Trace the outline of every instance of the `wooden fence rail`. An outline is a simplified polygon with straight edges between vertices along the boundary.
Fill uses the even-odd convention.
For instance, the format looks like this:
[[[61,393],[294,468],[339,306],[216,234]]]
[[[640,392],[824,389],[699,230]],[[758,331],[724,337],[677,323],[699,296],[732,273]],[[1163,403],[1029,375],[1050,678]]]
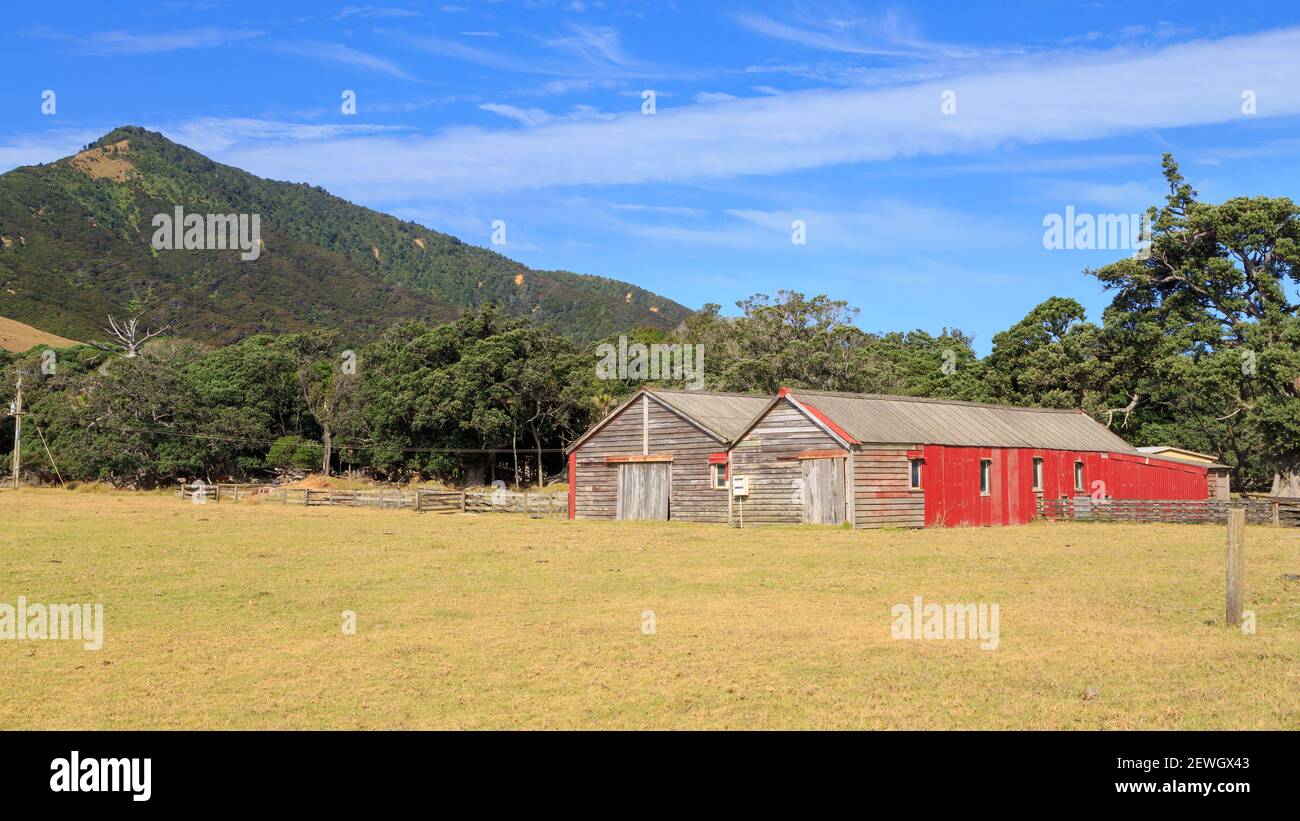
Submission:
[[[1039,500],[1037,507],[1039,517],[1051,520],[1157,522],[1176,523],[1225,523],[1228,518],[1228,510],[1244,509],[1247,523],[1300,527],[1300,499],[1266,498],[1223,500],[1094,500],[1086,495],[1058,500]]]
[[[249,484],[213,484],[203,490],[207,502],[215,503],[255,499],[270,503],[313,507],[324,506],[369,507],[384,509],[412,509],[418,512],[450,513],[455,512],[474,513],[511,512],[550,517],[567,516],[567,495],[560,493],[529,493],[506,491],[481,492],[426,489],[405,490],[392,489],[343,490],[290,488]],[[177,493],[183,499],[191,502],[198,491],[191,485],[182,485]]]
[[[416,511],[421,512],[445,513],[462,512],[476,513],[493,512],[511,512],[550,517],[562,517],[567,515],[567,494],[528,493],[507,491],[482,492],[431,490],[421,489],[416,492]]]

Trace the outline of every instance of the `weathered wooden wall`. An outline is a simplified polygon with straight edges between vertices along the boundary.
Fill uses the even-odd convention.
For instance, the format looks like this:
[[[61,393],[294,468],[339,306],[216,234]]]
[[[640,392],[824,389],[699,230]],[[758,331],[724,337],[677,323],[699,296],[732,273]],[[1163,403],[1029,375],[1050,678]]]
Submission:
[[[643,395],[629,405],[575,451],[575,477],[569,477],[575,485],[575,518],[612,519],[616,518],[619,466],[606,462],[606,457],[612,455],[634,455],[643,453],[643,435],[642,404],[647,401]]]
[[[900,527],[924,527],[924,490],[910,490],[910,463],[907,446],[891,445],[862,445],[855,449],[854,464],[855,526],[861,528]]]
[[[798,456],[802,451],[842,449],[841,444],[814,424],[799,410],[787,402],[780,402],[731,450],[731,474],[748,477],[749,495],[743,502],[744,524],[800,524],[803,520],[803,470]],[[733,521],[739,519],[740,510],[733,504]]]
[[[723,444],[652,400],[649,415],[650,453],[669,453],[673,455],[671,474],[670,519],[684,521],[726,523],[728,489],[716,490],[711,487],[708,454],[723,451]]]
[[[1216,500],[1227,500],[1231,498],[1230,487],[1230,470],[1222,468],[1208,468],[1207,473],[1207,480],[1208,498]]]
[[[723,523],[727,520],[727,490],[713,490],[710,483],[709,454],[723,450],[723,444],[659,403],[642,395],[575,450],[574,518],[613,519],[617,516],[619,465],[605,461],[611,456],[666,454],[672,455],[669,517],[674,520]]]

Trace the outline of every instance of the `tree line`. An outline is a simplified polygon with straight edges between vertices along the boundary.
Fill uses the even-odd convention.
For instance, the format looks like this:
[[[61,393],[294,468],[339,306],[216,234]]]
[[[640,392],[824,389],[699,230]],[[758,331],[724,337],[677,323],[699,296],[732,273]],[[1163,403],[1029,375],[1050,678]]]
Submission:
[[[786,291],[741,300],[737,317],[723,316],[720,305],[708,304],[672,332],[646,328],[628,334],[630,344],[687,343],[704,346],[705,389],[772,394],[783,385],[826,390],[922,396],[1047,407],[1081,407],[1135,444],[1166,444],[1214,454],[1233,467],[1235,489],[1300,495],[1300,243],[1300,212],[1289,198],[1236,198],[1217,205],[1200,202],[1168,155],[1163,165],[1170,192],[1163,206],[1149,210],[1154,232],[1147,252],[1085,273],[1098,279],[1113,295],[1099,322],[1090,322],[1078,301],[1053,296],[993,339],[991,354],[980,359],[960,329],[872,334],[853,324],[858,311],[843,301]],[[280,471],[359,469],[377,478],[482,481],[485,462],[503,459],[513,478],[543,479],[563,470],[562,448],[644,382],[598,379],[595,348],[487,306],[443,325],[403,320],[374,342],[353,349],[337,331],[255,336],[217,349],[180,338],[159,337],[128,357],[125,346],[81,346],[57,351],[53,370],[44,351],[0,355],[5,374],[24,371],[25,426],[24,469],[43,480],[97,480],[144,488],[194,477],[252,479]],[[0,390],[6,404],[14,400],[11,378]]]

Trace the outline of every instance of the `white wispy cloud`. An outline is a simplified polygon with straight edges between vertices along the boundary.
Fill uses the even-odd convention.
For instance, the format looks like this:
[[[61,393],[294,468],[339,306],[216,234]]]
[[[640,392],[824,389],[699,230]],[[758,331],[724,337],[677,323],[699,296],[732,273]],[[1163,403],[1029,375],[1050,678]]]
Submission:
[[[661,106],[655,116],[628,113],[606,121],[557,121],[525,130],[453,129],[428,137],[364,137],[318,141],[285,148],[252,144],[232,147],[227,159],[254,170],[353,190],[371,183],[413,192],[435,189],[449,195],[563,186],[675,182],[782,173],[846,163],[877,162],[912,156],[970,153],[1004,145],[1087,140],[1184,126],[1248,121],[1239,108],[1243,88],[1257,92],[1259,119],[1300,115],[1300,86],[1291,79],[1300,69],[1300,29],[1293,28],[1252,35],[1172,45],[1163,49],[1017,58],[998,69],[889,88],[816,90],[698,105]],[[957,93],[957,114],[945,117],[940,110],[941,94],[948,89]]]
[[[17,166],[47,163],[78,152],[84,146],[96,140],[109,130],[108,128],[97,131],[80,129],[59,129],[35,135],[9,137],[0,141],[0,174]]]
[[[1103,183],[1064,179],[1039,179],[1034,181],[1034,194],[1039,200],[1058,203],[1058,209],[1070,205],[1098,206],[1111,212],[1134,213],[1144,211],[1146,207],[1163,203],[1167,190],[1151,182],[1130,181],[1119,183]]]
[[[521,108],[513,105],[494,103],[480,104],[480,109],[502,116],[528,126],[536,126],[552,121],[554,116],[539,108]]]
[[[170,139],[205,154],[219,154],[237,146],[255,143],[269,147],[297,145],[323,141],[344,140],[366,135],[390,134],[405,130],[405,126],[368,124],[305,124],[253,118],[228,118],[206,117],[189,120],[174,126],[148,126],[161,132]],[[91,139],[102,136],[102,132]]]
[[[391,60],[364,52],[342,44],[317,42],[297,42],[277,44],[275,50],[294,55],[359,67],[408,80],[416,79]]]
[[[825,12],[802,11],[791,21],[778,20],[770,16],[756,13],[743,13],[736,16],[737,22],[753,32],[815,49],[856,55],[895,58],[948,59],[973,57],[982,52],[970,48],[932,41],[922,37],[904,15],[896,9],[864,18],[838,16]]]
[[[83,35],[72,35],[47,27],[37,27],[26,31],[27,36],[67,43],[76,51],[97,56],[136,55],[221,46],[262,36],[265,32],[259,30],[210,27],[179,29],[162,32],[105,31]]]
[[[411,9],[390,7],[364,6],[349,5],[343,8],[333,19],[338,20],[354,17],[365,19],[396,18],[419,16],[419,12]]]
[[[480,109],[505,117],[530,127],[537,126],[560,120],[612,120],[616,115],[605,113],[592,106],[584,104],[576,105],[568,113],[557,115],[535,107],[523,108],[507,104],[493,103],[480,104]]]
[[[540,54],[515,56],[500,49],[481,48],[438,35],[414,35],[401,31],[384,31],[380,33],[405,46],[444,58],[467,62],[501,71],[523,74],[577,78],[615,79],[684,77],[688,74],[677,69],[648,62],[629,55],[623,47],[619,31],[615,27],[569,24],[561,33],[534,37],[544,51]]]
[[[927,206],[899,200],[871,202],[859,209],[850,211],[831,211],[804,209],[761,210],[755,209],[728,209],[729,215],[767,230],[783,243],[788,243],[794,220],[802,220],[807,230],[807,241],[818,246],[879,250],[907,246],[968,248],[978,246],[999,246],[1017,238],[1015,225],[989,216]]]

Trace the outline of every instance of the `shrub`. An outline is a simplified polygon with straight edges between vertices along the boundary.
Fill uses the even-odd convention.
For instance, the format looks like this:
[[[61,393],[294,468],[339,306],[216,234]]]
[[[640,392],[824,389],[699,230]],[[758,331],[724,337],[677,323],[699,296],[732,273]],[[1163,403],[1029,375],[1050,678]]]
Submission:
[[[269,467],[280,470],[302,470],[307,471],[319,468],[323,460],[323,446],[318,443],[293,435],[280,437],[273,443],[266,456],[266,463]]]

